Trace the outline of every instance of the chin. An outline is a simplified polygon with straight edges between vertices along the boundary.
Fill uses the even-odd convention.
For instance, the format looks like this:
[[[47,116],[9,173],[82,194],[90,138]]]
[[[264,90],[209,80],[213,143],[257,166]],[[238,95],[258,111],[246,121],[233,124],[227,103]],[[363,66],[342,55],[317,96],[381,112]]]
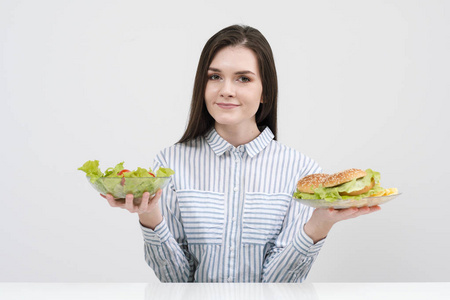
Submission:
[[[231,126],[239,124],[237,123],[239,122],[235,122],[228,120],[216,120],[216,122],[214,123],[224,126]]]
[[[214,116],[213,114],[213,117],[216,123],[223,125],[235,125],[239,123],[235,118],[232,118],[224,116]]]

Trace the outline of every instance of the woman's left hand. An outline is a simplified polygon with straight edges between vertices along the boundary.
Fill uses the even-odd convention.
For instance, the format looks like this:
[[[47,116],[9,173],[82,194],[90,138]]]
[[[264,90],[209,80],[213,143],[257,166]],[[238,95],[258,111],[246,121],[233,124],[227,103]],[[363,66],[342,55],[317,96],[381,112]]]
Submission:
[[[320,240],[326,237],[334,224],[340,221],[346,220],[377,211],[381,209],[379,206],[375,206],[369,207],[368,206],[359,208],[354,207],[346,209],[322,208],[315,209],[309,221],[306,223],[304,228],[305,232],[315,243]]]

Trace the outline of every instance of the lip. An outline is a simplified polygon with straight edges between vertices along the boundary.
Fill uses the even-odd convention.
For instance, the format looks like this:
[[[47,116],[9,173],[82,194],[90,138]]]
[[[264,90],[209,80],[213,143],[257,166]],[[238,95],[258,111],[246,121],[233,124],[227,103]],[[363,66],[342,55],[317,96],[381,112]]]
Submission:
[[[240,106],[236,104],[226,103],[216,103],[216,105],[223,109],[232,109]]]

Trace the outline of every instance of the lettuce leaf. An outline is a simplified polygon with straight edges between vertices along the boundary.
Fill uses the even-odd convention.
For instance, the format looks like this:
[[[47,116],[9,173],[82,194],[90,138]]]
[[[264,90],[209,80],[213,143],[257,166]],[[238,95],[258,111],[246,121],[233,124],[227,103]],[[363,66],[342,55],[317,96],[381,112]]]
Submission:
[[[168,177],[174,174],[174,171],[172,169],[168,168],[163,168],[161,167],[157,170],[156,175],[158,177]]]
[[[90,178],[91,183],[94,183],[99,178],[104,176],[103,171],[102,173],[99,167],[99,162],[98,160],[97,160],[92,161],[90,160],[85,163],[84,163],[82,167],[81,167],[77,169],[83,171],[86,173],[87,177],[91,177]]]
[[[129,172],[123,173],[122,177],[123,176],[127,178],[145,177],[154,177],[149,174],[149,170],[142,168],[138,167],[136,170]],[[151,170],[150,171],[151,173]]]
[[[114,168],[110,168],[106,169],[104,176],[105,177],[121,177],[123,176],[117,174],[124,169],[124,162],[120,162],[122,163],[118,163]]]

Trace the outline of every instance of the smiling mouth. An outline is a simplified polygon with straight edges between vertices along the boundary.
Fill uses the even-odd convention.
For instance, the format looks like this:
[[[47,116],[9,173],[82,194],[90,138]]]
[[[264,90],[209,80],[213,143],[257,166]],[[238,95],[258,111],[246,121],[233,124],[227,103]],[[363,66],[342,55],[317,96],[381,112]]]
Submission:
[[[219,108],[228,109],[232,109],[238,107],[239,107],[239,105],[226,103],[217,103],[217,106],[221,107]]]

